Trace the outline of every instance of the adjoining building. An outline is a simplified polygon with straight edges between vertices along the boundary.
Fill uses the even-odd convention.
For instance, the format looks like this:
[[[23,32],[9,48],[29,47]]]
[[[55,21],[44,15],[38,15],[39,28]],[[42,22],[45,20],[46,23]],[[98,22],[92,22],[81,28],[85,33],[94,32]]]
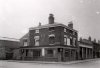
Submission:
[[[84,39],[80,38],[79,45],[79,59],[83,59],[81,60],[86,59],[92,59],[93,57],[93,44],[91,40],[91,37],[88,38],[90,39]]]
[[[29,28],[29,33],[28,33],[22,38],[21,39],[22,42],[21,43],[23,46],[18,49],[15,50],[15,54],[16,52],[17,54],[16,58],[18,59],[27,60],[32,60],[47,61],[69,61],[76,60],[77,58],[76,54],[77,56],[78,45],[78,34],[77,30],[73,29],[73,24],[74,23],[70,22],[67,27],[66,25],[60,23],[56,23],[54,22],[54,18],[53,14],[50,14],[49,17],[49,24],[43,25],[41,25],[41,22],[38,27],[33,27]]]
[[[19,40],[13,38],[1,37],[0,38],[0,59],[12,59],[13,57],[13,50],[19,47]]]
[[[94,39],[93,44],[93,58],[100,58],[100,42],[99,40],[97,44],[96,39]]]
[[[22,47],[28,46],[28,41],[29,33],[26,33],[24,36],[19,39],[20,41],[20,45],[21,46],[15,49],[13,51],[14,55],[13,53],[13,59],[15,60],[22,59],[21,55],[22,57],[21,52],[20,50],[22,50],[19,48]]]

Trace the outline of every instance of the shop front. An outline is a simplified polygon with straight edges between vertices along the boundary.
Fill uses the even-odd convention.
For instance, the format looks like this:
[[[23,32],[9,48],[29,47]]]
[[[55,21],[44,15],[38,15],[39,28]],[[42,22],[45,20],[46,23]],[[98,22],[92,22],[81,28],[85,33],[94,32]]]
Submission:
[[[62,62],[71,61],[76,59],[76,49],[66,48],[68,47],[64,48],[66,47],[40,47],[42,48],[38,47],[40,48],[21,48],[20,51],[20,55],[21,55],[20,59],[23,60],[30,60],[43,61],[51,61]]]

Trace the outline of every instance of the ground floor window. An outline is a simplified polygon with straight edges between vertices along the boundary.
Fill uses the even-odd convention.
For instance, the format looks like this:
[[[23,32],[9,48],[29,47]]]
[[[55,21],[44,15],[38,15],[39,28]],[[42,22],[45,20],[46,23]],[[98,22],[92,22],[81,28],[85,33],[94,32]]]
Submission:
[[[54,50],[52,49],[47,49],[46,52],[46,56],[50,57],[54,57],[53,56],[54,52],[53,54]]]
[[[53,54],[53,50],[47,50],[47,54]]]
[[[70,53],[69,50],[65,50],[65,57],[69,57]]]
[[[50,44],[54,44],[55,42],[55,37],[53,36],[54,37],[49,37],[49,42]]]
[[[33,50],[33,57],[40,57],[40,52],[41,54],[40,50]]]

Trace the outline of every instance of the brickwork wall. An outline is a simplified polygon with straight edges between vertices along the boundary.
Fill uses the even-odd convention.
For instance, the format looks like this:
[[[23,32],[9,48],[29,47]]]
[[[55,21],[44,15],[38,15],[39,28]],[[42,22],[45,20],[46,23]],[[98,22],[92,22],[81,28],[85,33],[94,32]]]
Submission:
[[[5,50],[6,49],[2,47],[1,49],[0,47],[0,59],[5,59],[6,57]]]
[[[17,60],[21,58],[21,57],[19,49],[15,49],[14,51],[13,49],[13,59],[17,59]]]
[[[48,28],[44,28],[39,30],[39,33],[35,33],[35,30],[30,30],[29,33],[30,42],[29,43],[30,46],[34,46],[35,44],[34,36],[40,36],[40,41],[39,39],[40,46],[50,45],[49,44],[49,36],[50,34],[54,34],[55,36],[55,43],[56,45],[60,44],[61,39],[60,34],[61,36],[61,32],[60,29],[61,31],[60,27],[55,27],[55,30],[50,32]]]

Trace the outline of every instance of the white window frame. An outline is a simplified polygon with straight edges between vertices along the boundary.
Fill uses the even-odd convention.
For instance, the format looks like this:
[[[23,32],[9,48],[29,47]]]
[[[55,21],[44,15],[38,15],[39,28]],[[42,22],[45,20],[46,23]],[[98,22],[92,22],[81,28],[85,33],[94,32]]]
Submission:
[[[35,46],[39,46],[39,41],[40,37],[38,36],[36,36],[34,37],[35,41]],[[37,45],[37,43],[38,43],[38,44]]]
[[[64,35],[64,45],[67,45],[67,35]]]
[[[70,46],[70,38],[67,38],[67,45]]]
[[[64,30],[65,33],[67,31],[65,27]]]
[[[35,33],[39,33],[39,29],[37,29],[36,28]]]
[[[26,42],[24,42],[24,46],[28,46],[28,43]]]
[[[68,38],[64,37],[64,45],[67,45],[67,39]]]
[[[76,38],[73,38],[73,46],[77,46],[75,45],[76,43]]]
[[[39,40],[35,39],[35,46],[39,46]]]

